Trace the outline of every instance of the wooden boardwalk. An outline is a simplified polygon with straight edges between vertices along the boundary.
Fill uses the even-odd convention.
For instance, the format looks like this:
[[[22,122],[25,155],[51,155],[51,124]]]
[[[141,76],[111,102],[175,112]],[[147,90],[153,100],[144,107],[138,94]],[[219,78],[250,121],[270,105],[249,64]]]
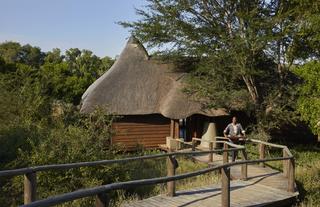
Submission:
[[[246,181],[240,180],[241,174],[241,165],[231,166],[231,177],[233,180],[230,184],[230,206],[288,206],[295,200],[298,195],[297,191],[293,193],[287,192],[288,180],[281,172],[272,169],[268,167],[261,167],[258,165],[248,165],[248,178]],[[124,207],[160,207],[164,206],[169,207],[187,207],[201,206],[205,207],[214,206],[221,206],[221,184],[217,185],[214,185],[196,188],[190,190],[180,191],[176,191],[176,196],[172,197],[161,195],[142,200],[129,202],[122,205]],[[222,156],[218,155],[214,155],[213,162],[209,165],[217,165],[222,163]],[[207,162],[208,156],[198,156],[194,159],[204,162]]]
[[[162,153],[112,160],[101,160],[89,162],[85,162],[45,165],[0,171],[0,177],[9,176],[24,176],[24,207],[52,206],[83,198],[95,196],[95,207],[105,207],[109,206],[110,200],[109,193],[115,190],[134,188],[138,186],[153,185],[166,183],[168,196],[164,195],[160,195],[143,200],[124,203],[121,206],[128,207],[144,207],[148,206],[152,207],[161,206],[167,207],[202,206],[221,206],[225,207],[234,206],[289,206],[295,199],[298,195],[295,184],[295,164],[294,157],[290,151],[286,146],[266,142],[254,139],[247,139],[246,141],[258,145],[259,153],[259,159],[252,160],[248,159],[245,147],[226,141],[215,141],[216,145],[218,143],[224,144],[222,149],[213,149],[214,141],[210,141],[208,150],[199,149],[195,144],[202,139],[196,138],[192,138],[192,148],[183,150],[169,147],[167,153]],[[166,158],[166,164],[167,176],[163,177],[152,178],[119,182],[82,189],[57,195],[39,200],[36,200],[37,190],[37,173],[52,170],[72,169],[74,168],[126,163],[134,161],[150,160],[152,159]],[[213,184],[182,191],[175,191],[175,182],[188,178],[205,174],[212,172],[221,172],[221,184]],[[204,162],[208,164],[207,168],[177,175],[175,174],[176,169],[179,165],[176,156],[184,156],[191,157],[198,162]],[[280,149],[282,152],[282,156],[265,158],[266,146]],[[282,161],[283,172],[276,171],[268,167],[263,167],[267,162]],[[229,155],[232,151],[236,151],[241,154],[241,159],[231,163]],[[172,139],[171,141],[181,142],[181,139]],[[190,146],[190,142],[185,144]]]

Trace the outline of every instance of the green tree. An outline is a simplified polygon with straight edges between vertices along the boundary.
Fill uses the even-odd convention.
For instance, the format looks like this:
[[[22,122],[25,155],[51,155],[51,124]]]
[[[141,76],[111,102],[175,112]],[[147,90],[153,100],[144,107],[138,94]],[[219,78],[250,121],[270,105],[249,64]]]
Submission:
[[[299,32],[295,36],[296,42],[291,52],[296,56],[300,58],[300,62],[304,63],[303,65],[296,68],[292,71],[302,79],[303,83],[298,87],[299,97],[297,103],[297,107],[302,119],[308,123],[313,132],[319,136],[320,132],[320,80],[320,64],[319,60],[320,56],[320,28],[319,24],[320,18],[320,1],[305,1],[299,0],[299,9],[296,10],[297,20],[299,27]]]
[[[44,57],[44,62],[47,63],[54,63],[58,64],[62,62],[64,59],[64,55],[61,54],[61,50],[57,48],[55,48],[51,51],[47,52],[45,59]]]
[[[41,93],[54,99],[58,99],[67,102],[71,102],[76,105],[79,104],[82,95],[89,86],[91,84],[106,71],[110,68],[114,61],[114,60],[108,57],[100,58],[88,50],[81,50],[77,48],[72,48],[66,51],[65,55],[62,54],[60,50],[56,48],[46,53],[42,52],[40,48],[32,46],[28,44],[22,46],[18,43],[14,42],[6,42],[1,44],[0,45],[0,69],[1,73],[10,73],[14,76],[19,76],[21,71],[24,68],[33,71],[31,74],[34,81],[38,81],[41,86]]]
[[[45,58],[45,53],[43,53],[39,47],[34,47],[28,44],[21,46],[19,43],[15,42],[6,42],[1,44],[0,45],[0,56],[8,63],[22,63],[33,67],[37,67],[38,68],[43,62],[44,56]]]
[[[0,45],[0,55],[4,60],[5,62],[10,63],[17,63],[19,60],[19,54],[21,49],[21,45],[19,43],[15,42],[5,42]]]
[[[314,133],[320,136],[320,77],[320,61],[313,61],[295,69],[297,75],[302,78],[303,82],[299,88],[299,98],[297,103],[298,107],[297,108],[300,113],[302,118],[307,122]]]
[[[114,61],[111,58],[107,57],[101,59],[88,50],[82,50],[82,51],[77,48],[72,48],[67,50],[65,56],[61,56],[60,50],[55,49],[51,52],[47,53],[44,64],[41,66],[41,70],[42,82],[47,85],[44,87],[49,95],[66,102],[71,102],[76,105],[80,103],[81,97],[84,92],[89,86],[91,84],[107,70],[110,68]]]
[[[107,56],[106,56],[102,58],[101,59],[101,65],[99,69],[98,74],[99,77],[103,75],[108,69],[110,69],[113,64],[115,60]]]
[[[294,46],[291,51],[292,54],[300,58],[301,61],[306,60],[315,59],[313,58],[319,59],[320,55],[320,27],[319,23],[320,19],[320,1],[310,0],[305,1],[303,0],[295,0],[300,6],[294,11],[296,16],[297,28],[299,28],[299,32],[296,33],[294,37],[295,38],[295,42]]]
[[[209,105],[225,107],[231,109],[247,109],[254,112],[259,126],[269,129],[277,127],[282,123],[287,122],[294,118],[294,94],[291,89],[293,84],[290,74],[290,70],[296,58],[291,51],[295,42],[295,35],[298,30],[295,11],[299,4],[295,1],[280,1],[276,0],[270,1],[263,0],[245,1],[235,1],[231,0],[211,1],[203,0],[197,1],[189,0],[169,1],[149,0],[147,6],[143,9],[138,9],[137,13],[142,18],[134,22],[119,22],[124,26],[130,28],[131,32],[150,47],[159,47],[164,54],[195,58],[197,62],[192,74],[192,85],[187,90],[191,93],[196,93],[210,98]]]

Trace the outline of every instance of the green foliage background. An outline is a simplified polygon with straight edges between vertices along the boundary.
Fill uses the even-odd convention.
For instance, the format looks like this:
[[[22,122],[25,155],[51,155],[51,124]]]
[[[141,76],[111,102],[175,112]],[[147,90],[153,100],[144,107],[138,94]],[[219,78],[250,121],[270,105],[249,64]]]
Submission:
[[[81,115],[77,106],[85,89],[106,70],[110,67],[113,62],[112,58],[106,57],[101,59],[88,50],[70,49],[63,56],[58,49],[44,54],[39,48],[12,42],[0,43],[0,146],[0,169],[11,169],[39,165],[108,159],[116,158],[117,150],[110,146],[111,126],[114,116],[103,115],[99,109],[88,116]],[[62,171],[54,171],[46,173],[38,173],[37,177],[38,183],[38,198],[43,198],[57,194],[85,187],[99,185],[127,176],[116,166],[109,166],[97,169],[93,168]],[[23,188],[22,175],[11,179],[0,178],[0,204],[6,206],[16,206],[22,203]],[[77,201],[75,206],[85,206],[93,200]]]
[[[297,108],[301,115],[304,120],[309,123],[310,128],[312,129],[314,133],[320,135],[320,61],[313,61],[295,69],[295,73],[305,81],[300,86],[298,89],[299,91],[298,107]]]

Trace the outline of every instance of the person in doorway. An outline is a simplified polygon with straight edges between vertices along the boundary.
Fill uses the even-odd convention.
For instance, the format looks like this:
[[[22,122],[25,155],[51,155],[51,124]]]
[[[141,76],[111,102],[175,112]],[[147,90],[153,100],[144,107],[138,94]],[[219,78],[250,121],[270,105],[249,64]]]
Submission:
[[[237,119],[234,115],[234,117],[232,117],[232,123],[228,124],[228,125],[223,132],[226,139],[227,137],[229,141],[235,144],[244,144],[245,136],[245,131],[242,127],[240,123],[237,123]],[[238,153],[236,152],[238,151],[233,151],[232,156],[232,161],[235,161],[236,158]]]

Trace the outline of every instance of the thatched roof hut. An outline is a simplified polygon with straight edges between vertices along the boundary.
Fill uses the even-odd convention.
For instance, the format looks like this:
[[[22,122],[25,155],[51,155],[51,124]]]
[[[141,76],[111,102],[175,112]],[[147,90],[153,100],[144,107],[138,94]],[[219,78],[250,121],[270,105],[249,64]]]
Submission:
[[[156,114],[158,117],[162,115],[167,120],[174,120],[185,119],[195,114],[204,115],[208,117],[214,117],[227,115],[226,111],[222,109],[207,109],[203,108],[201,103],[195,100],[182,91],[185,85],[184,79],[185,74],[176,71],[173,64],[167,63],[150,57],[141,43],[136,38],[131,37],[128,41],[123,51],[112,67],[89,87],[83,95],[82,100],[81,112],[88,113],[92,111],[98,106],[104,108],[107,113],[115,114],[123,116],[131,116],[130,121],[135,119],[132,116],[142,116],[142,121],[144,115],[149,115]]]
[[[194,114],[202,114],[208,116],[217,116],[226,115],[225,111],[221,109],[213,110],[204,109],[200,103],[187,96],[182,90],[184,85],[183,81],[185,73],[175,72],[173,64],[168,64],[161,61],[150,58],[146,50],[137,39],[131,36],[120,56],[108,71],[91,85],[83,95],[81,111],[85,113],[91,112],[96,106],[106,106],[105,108],[108,113],[113,113],[121,115],[134,115],[157,114],[161,114],[166,117],[172,119],[180,119],[188,117]]]

